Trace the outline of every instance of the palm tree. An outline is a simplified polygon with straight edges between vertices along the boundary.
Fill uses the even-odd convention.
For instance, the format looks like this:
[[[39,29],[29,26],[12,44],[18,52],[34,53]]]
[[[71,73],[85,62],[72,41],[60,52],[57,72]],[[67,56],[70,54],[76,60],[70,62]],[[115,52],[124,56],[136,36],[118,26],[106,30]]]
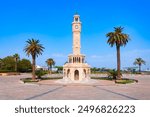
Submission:
[[[33,39],[28,39],[26,42],[27,44],[24,49],[24,50],[29,57],[31,54],[32,58],[32,80],[35,80],[35,69],[36,61],[36,57],[38,57],[38,55],[42,55],[43,49],[45,49],[42,45],[41,43],[40,45],[40,41],[32,38]]]
[[[52,65],[53,67],[55,65],[55,61],[51,58],[47,59],[46,63],[48,67],[48,71],[49,69],[51,74],[52,69]]]
[[[141,67],[143,63],[145,66],[146,62],[141,58],[136,58],[134,63],[132,64],[137,65],[139,65],[139,72],[141,72]]]
[[[0,58],[0,70],[2,67],[3,61],[4,60]]]
[[[120,57],[120,47],[123,46],[124,46],[128,43],[129,39],[129,35],[122,33],[122,32],[124,28],[122,27],[114,27],[114,32],[110,32],[106,34],[106,37],[108,37],[108,39],[107,43],[112,47],[115,45],[116,45],[117,55],[117,79],[121,79],[120,68],[121,64]]]
[[[18,55],[17,53],[13,55],[15,62],[15,70],[17,73],[17,65],[20,58],[19,53]]]

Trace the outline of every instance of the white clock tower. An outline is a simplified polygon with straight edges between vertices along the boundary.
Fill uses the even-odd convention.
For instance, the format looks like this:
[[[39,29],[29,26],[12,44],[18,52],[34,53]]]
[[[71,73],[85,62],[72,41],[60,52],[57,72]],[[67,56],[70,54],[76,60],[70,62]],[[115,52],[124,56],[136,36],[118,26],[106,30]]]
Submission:
[[[74,17],[74,21],[72,23],[73,39],[73,54],[78,55],[80,54],[80,50],[81,46],[80,43],[80,39],[81,27],[80,16],[79,15],[75,15]]]
[[[80,53],[81,45],[80,41],[81,27],[80,17],[77,13],[76,15],[74,15],[72,24],[73,40],[73,54],[70,54],[68,57],[68,61],[63,67],[63,77],[64,79],[68,79],[74,82],[75,81],[82,81],[86,80],[90,78],[90,66],[86,63],[85,62],[85,55],[84,55]]]

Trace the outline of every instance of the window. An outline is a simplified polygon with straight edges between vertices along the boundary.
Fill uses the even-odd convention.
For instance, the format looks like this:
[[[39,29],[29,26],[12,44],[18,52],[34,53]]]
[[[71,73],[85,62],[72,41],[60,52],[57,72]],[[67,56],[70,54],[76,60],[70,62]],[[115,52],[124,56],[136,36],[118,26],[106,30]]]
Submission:
[[[75,18],[75,21],[78,22],[78,18]]]

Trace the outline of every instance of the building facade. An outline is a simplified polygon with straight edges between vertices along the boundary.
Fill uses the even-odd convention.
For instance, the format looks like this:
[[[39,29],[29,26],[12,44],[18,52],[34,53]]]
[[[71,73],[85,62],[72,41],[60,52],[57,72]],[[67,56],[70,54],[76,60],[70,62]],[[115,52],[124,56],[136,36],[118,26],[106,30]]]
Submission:
[[[73,19],[72,25],[73,39],[73,53],[68,56],[68,61],[63,67],[63,78],[66,78],[71,80],[72,81],[80,81],[85,80],[90,78],[90,67],[85,61],[85,55],[81,54],[80,52],[81,46],[80,39],[81,35],[80,37],[81,31],[81,25],[80,16],[76,14]]]

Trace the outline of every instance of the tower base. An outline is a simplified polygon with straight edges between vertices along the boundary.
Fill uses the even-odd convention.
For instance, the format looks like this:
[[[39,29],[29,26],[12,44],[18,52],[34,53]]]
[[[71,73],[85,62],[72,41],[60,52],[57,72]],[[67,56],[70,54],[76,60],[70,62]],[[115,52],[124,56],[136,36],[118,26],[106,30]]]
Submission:
[[[81,59],[83,55],[78,55],[78,57],[73,55],[68,57],[71,58],[75,59],[74,58],[76,59],[74,61],[70,61],[70,62],[65,64],[63,67],[63,79],[70,79],[72,81],[76,82],[81,81],[79,82],[84,81],[90,78],[90,66],[86,63],[78,61],[78,60],[80,60],[75,58],[80,58],[81,56]]]

